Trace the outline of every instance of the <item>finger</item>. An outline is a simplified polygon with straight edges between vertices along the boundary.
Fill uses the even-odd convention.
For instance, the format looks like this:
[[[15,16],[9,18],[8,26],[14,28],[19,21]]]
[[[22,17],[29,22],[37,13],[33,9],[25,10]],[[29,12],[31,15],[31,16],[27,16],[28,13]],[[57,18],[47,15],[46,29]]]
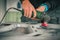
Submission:
[[[29,13],[29,18],[31,18],[32,14],[32,10],[30,10]]]
[[[29,8],[27,8],[26,16],[29,17],[30,12],[29,14]]]
[[[37,17],[36,16],[36,12],[37,11],[33,10],[34,15],[33,18]]]

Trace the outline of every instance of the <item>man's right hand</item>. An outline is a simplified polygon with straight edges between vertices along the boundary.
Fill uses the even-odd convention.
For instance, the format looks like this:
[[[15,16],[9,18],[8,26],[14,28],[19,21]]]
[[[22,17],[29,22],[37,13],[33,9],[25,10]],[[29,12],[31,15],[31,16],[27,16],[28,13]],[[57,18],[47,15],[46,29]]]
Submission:
[[[28,1],[30,0],[24,0],[22,3],[22,7],[24,11],[24,16],[30,18],[31,18],[32,14],[33,11],[34,15],[32,18],[35,18],[36,16],[36,11],[32,4]]]

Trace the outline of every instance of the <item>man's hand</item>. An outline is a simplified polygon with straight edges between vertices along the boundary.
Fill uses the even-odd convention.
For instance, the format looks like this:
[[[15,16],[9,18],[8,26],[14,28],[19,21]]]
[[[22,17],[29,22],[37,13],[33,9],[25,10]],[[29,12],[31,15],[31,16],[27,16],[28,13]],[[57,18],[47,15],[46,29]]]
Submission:
[[[29,18],[31,18],[32,14],[33,11],[34,14],[33,18],[36,17],[36,11],[32,4],[29,2],[29,0],[26,1],[26,0],[22,2],[22,7],[24,11],[24,16],[25,16]]]
[[[42,12],[46,11],[45,10],[45,6],[41,6],[39,7],[35,10]]]

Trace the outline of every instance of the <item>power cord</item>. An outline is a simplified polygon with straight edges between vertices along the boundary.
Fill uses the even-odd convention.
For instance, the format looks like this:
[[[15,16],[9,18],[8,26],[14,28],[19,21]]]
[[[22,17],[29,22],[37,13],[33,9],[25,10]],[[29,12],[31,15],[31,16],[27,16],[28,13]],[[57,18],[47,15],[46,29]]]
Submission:
[[[4,19],[6,15],[10,9],[14,9],[18,11],[22,12],[22,10],[20,10],[17,8],[12,7],[8,9],[5,13],[3,17],[0,22],[0,26],[2,23],[2,22]]]

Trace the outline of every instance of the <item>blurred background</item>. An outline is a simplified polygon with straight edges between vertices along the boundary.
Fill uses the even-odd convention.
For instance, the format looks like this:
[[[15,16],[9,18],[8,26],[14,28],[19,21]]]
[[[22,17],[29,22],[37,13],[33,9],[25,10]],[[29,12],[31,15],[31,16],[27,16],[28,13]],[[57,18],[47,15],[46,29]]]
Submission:
[[[37,23],[37,24],[29,24],[28,22],[27,25],[23,23],[22,23],[22,25],[27,26],[28,25],[28,29],[24,27],[21,27],[14,30],[13,31],[5,32],[5,33],[2,33],[0,34],[0,40],[60,40],[60,6],[59,6],[56,9],[48,11],[47,13],[52,19],[49,21],[49,27],[53,28],[52,32],[50,30],[48,30],[49,32],[47,32],[47,30],[43,29],[42,31],[40,31],[40,33],[43,31],[44,33],[41,36],[36,36],[36,37],[35,36],[31,36],[32,34],[27,35],[25,32],[28,32],[28,29],[31,31],[36,32],[36,30],[38,31],[42,29],[36,29],[36,27],[38,27],[39,26],[40,27],[40,24]],[[22,10],[21,2],[19,0],[0,0],[0,22],[3,17],[6,11],[11,7],[14,7],[19,9]],[[2,23],[12,23],[13,26],[14,26],[13,23],[21,23],[22,20],[21,20],[21,16],[22,16],[21,12],[12,9],[8,11],[7,15],[5,17]],[[30,19],[30,20],[27,21],[38,22],[36,20],[35,21]],[[6,27],[6,28],[9,27],[8,25],[7,27],[3,25],[3,27]],[[32,26],[35,26],[32,29]],[[2,28],[2,26],[0,26],[0,28]],[[34,32],[33,35],[35,34]],[[54,28],[56,28],[56,30]],[[51,32],[50,34],[49,32]],[[5,29],[2,29],[5,30]],[[24,18],[23,19],[24,20]],[[35,28],[34,28],[35,27]],[[9,28],[10,29],[10,28]],[[34,29],[34,30],[33,29]],[[36,29],[36,30],[35,29]],[[44,31],[43,30],[44,30]]]

